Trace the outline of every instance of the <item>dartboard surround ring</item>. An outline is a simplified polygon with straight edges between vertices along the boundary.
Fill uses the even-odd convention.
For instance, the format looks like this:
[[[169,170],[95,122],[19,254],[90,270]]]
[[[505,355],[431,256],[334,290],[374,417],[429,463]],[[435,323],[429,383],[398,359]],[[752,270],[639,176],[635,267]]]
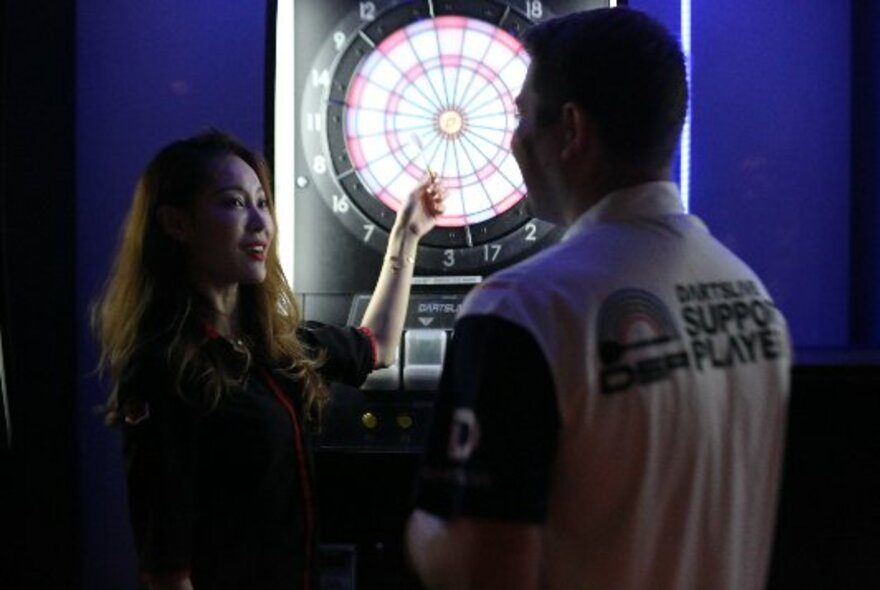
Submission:
[[[503,266],[542,246],[554,228],[530,216],[525,207],[525,187],[509,147],[516,124],[513,101],[524,79],[528,61],[517,36],[531,22],[516,10],[496,2],[479,0],[438,5],[418,2],[393,6],[352,30],[341,44],[338,34],[323,47],[323,61],[335,53],[330,69],[314,68],[312,83],[303,96],[303,118],[320,113],[321,142],[312,133],[302,139],[316,188],[340,221],[366,244],[382,252],[398,208],[409,192],[430,168],[450,190],[446,213],[438,221],[438,227],[422,239],[417,263],[421,272],[462,273]]]

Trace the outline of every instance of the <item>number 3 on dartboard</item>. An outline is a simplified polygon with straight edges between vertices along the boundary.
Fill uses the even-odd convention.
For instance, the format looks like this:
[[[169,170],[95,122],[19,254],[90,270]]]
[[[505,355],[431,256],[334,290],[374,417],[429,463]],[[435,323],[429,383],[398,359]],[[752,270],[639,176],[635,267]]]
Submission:
[[[533,20],[538,20],[543,18],[543,6],[541,0],[526,0],[526,13],[527,17]]]
[[[455,265],[455,251],[451,249],[444,250],[444,255],[442,263],[444,267],[449,268]]]

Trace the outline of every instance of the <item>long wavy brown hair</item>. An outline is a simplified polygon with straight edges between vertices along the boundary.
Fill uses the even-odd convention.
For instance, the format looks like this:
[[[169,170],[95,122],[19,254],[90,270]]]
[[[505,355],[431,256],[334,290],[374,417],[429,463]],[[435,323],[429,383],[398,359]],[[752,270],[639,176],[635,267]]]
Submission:
[[[212,321],[209,308],[191,286],[181,244],[166,233],[157,219],[157,211],[162,204],[191,211],[197,196],[205,187],[216,159],[231,155],[239,157],[255,171],[269,202],[269,208],[274,222],[275,208],[269,169],[264,159],[230,135],[214,130],[168,144],[154,157],[138,181],[130,209],[124,224],[115,260],[103,290],[91,309],[92,328],[100,348],[98,370],[112,381],[112,390],[104,411],[108,425],[119,421],[118,387],[126,372],[140,359],[159,350],[172,373],[177,394],[210,410],[216,407],[223,397],[240,385],[253,359],[283,372],[301,383],[307,416],[317,418],[327,398],[326,388],[317,370],[323,359],[309,353],[296,335],[302,317],[297,301],[287,282],[277,254],[277,239],[273,239],[266,256],[266,278],[262,283],[240,286],[240,323],[249,351],[233,368],[212,350],[210,337],[204,326]]]

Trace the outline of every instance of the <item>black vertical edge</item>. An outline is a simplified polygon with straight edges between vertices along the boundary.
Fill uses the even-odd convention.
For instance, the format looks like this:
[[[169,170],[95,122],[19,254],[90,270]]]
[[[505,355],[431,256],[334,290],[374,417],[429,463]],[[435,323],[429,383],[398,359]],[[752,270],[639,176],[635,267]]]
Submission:
[[[275,139],[274,135],[275,115],[275,82],[276,60],[276,44],[277,22],[278,0],[267,0],[266,19],[266,41],[264,66],[265,70],[264,77],[265,94],[264,99],[264,154],[273,172],[273,184],[275,167]],[[273,196],[275,191],[273,186]]]
[[[0,171],[0,305],[12,439],[11,450],[4,451],[0,488],[0,588],[80,588],[79,493],[77,470],[76,278],[75,273],[76,231],[75,135],[76,3],[62,0],[37,3],[4,1],[0,21],[0,46],[2,50],[2,100],[0,104]]]
[[[4,358],[0,359],[4,366],[2,378],[4,388],[8,382],[5,374],[8,369],[9,346],[7,290],[10,283],[7,262],[6,204],[8,199],[7,184],[7,137],[7,96],[9,96],[8,65],[8,35],[9,21],[6,2],[0,2],[0,95],[3,99],[0,103],[0,337]],[[7,404],[8,391],[2,391],[0,402],[0,436],[0,481],[5,482],[0,485],[0,522],[6,523],[0,530],[0,586],[7,588],[16,587],[17,580],[12,569],[15,559],[13,555],[14,547],[14,537],[19,530],[20,525],[13,508],[15,502],[12,491],[15,486],[10,480],[18,476],[18,470],[13,469],[11,441],[11,430],[7,426],[7,422],[10,418],[10,409]]]
[[[877,274],[873,257],[876,236],[873,222],[877,215],[875,197],[878,192],[878,172],[872,164],[879,145],[874,134],[877,125],[878,84],[876,67],[872,61],[872,56],[880,46],[873,38],[873,25],[877,23],[880,12],[874,0],[853,0],[851,4],[851,60],[851,89],[852,97],[851,124],[852,152],[851,165],[850,300],[850,348],[870,348],[875,331],[876,311],[872,309],[880,278]]]
[[[6,189],[7,167],[7,147],[5,139],[7,135],[7,115],[6,100],[0,101],[0,139],[0,175],[0,354],[9,350],[5,328],[6,328],[9,316],[7,305],[6,287],[9,283],[6,254],[8,247],[6,241],[6,209],[7,193]],[[10,417],[7,399],[6,382],[3,358],[0,358],[0,385],[4,388],[0,393],[0,454],[0,473],[10,473],[11,431],[7,422]],[[6,2],[0,4],[0,23],[2,23],[2,37],[4,41],[0,42],[0,96],[8,97],[7,66],[7,33]]]

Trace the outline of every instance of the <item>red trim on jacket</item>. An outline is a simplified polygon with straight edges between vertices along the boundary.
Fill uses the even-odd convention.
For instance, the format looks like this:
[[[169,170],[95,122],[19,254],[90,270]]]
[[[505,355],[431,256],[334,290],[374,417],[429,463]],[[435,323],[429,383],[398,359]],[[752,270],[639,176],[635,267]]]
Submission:
[[[214,325],[211,324],[204,321],[203,326],[206,335],[210,338],[214,339],[222,337],[219,332]]]
[[[369,327],[365,326],[360,326],[356,329],[364,334],[369,339],[371,348],[371,354],[372,368],[375,369],[379,367],[377,367],[378,357],[378,346],[376,338],[373,332]]]
[[[296,410],[294,406],[284,393],[269,371],[264,368],[260,367],[260,371],[268,385],[277,399],[286,409],[293,423],[296,452],[300,474],[301,489],[304,501],[305,533],[305,550],[304,589],[311,589],[310,580],[312,557],[312,544],[314,532],[314,518],[311,488],[302,436]]]

